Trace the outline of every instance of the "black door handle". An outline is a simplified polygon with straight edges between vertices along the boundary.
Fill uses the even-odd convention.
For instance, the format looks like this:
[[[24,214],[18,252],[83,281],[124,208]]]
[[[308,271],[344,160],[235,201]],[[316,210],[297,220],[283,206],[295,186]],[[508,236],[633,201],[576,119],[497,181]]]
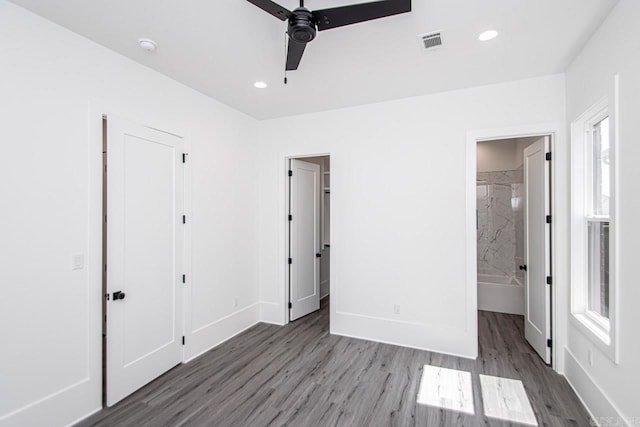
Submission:
[[[115,293],[114,291],[112,298],[114,301],[117,300],[123,300],[125,297],[126,296],[124,292],[120,291],[116,291]]]
[[[319,258],[322,256],[321,253],[316,253],[316,257]]]
[[[525,265],[520,265],[519,268],[520,270],[527,271],[527,266]]]

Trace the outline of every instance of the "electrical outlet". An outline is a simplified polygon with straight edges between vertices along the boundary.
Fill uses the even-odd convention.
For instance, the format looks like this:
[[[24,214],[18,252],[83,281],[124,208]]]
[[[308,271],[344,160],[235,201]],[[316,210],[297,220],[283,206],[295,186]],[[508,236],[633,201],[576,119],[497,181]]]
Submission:
[[[234,297],[233,301],[234,307],[238,307],[238,297]]]
[[[400,305],[398,304],[394,304],[394,314],[399,315],[400,313]]]

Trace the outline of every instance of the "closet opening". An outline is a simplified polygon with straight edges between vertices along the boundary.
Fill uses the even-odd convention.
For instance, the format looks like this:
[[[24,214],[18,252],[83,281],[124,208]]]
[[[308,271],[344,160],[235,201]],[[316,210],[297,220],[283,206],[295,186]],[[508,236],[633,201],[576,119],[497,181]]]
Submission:
[[[326,310],[327,316],[329,312],[330,273],[330,216],[331,172],[329,155],[291,157],[287,159],[286,182],[287,204],[287,261],[286,269],[287,321],[294,321],[319,310]]]

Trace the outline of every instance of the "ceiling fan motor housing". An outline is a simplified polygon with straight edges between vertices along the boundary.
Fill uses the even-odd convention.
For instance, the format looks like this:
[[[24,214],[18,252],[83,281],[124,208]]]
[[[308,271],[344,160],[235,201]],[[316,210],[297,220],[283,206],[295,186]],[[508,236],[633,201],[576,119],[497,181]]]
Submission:
[[[301,43],[307,43],[313,40],[316,35],[316,25],[312,13],[305,8],[298,8],[293,11],[288,23],[288,28],[287,32],[290,38]]]

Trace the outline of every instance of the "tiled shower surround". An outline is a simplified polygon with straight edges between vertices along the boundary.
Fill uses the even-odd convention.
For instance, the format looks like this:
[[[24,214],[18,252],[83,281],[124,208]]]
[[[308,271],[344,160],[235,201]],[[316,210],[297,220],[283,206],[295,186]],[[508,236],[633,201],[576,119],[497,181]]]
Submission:
[[[519,265],[523,264],[524,255],[523,228],[523,204],[524,200],[523,169],[509,171],[483,172],[477,173],[477,193],[478,225],[477,234],[478,248],[477,252],[478,274],[495,274],[522,279],[523,274],[519,269]]]

